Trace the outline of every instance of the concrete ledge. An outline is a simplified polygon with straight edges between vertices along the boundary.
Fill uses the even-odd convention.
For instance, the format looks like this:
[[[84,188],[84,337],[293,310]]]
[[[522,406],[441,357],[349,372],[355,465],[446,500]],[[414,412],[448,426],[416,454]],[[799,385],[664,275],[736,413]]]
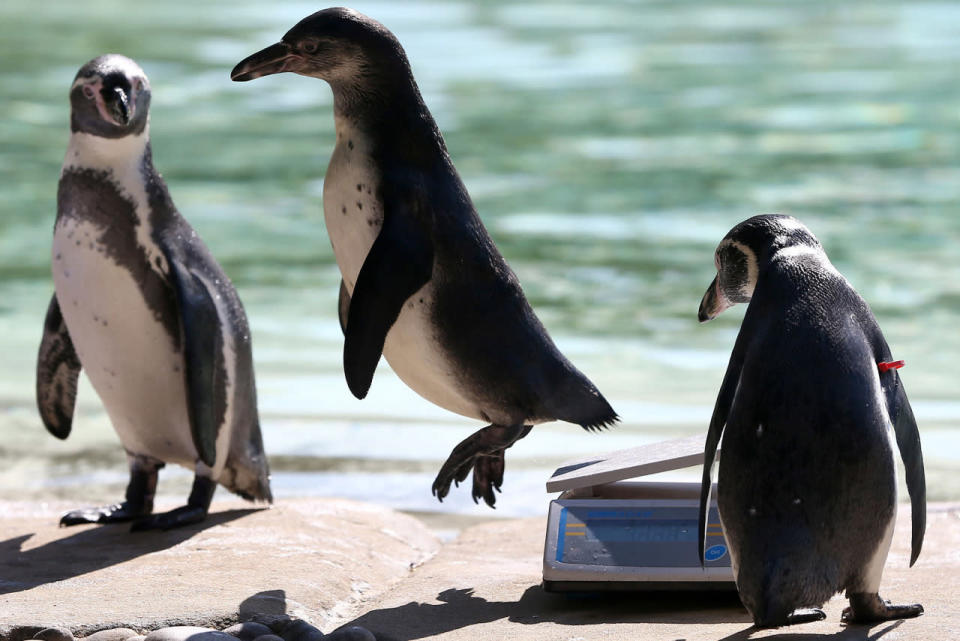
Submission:
[[[81,637],[100,629],[127,627],[143,631],[180,624],[219,628],[253,614],[292,614],[324,628],[330,618],[339,618],[366,594],[381,591],[409,575],[411,569],[433,555],[440,546],[436,537],[416,519],[379,506],[335,499],[288,500],[271,509],[255,508],[241,501],[219,501],[205,523],[169,532],[130,533],[127,525],[56,527],[61,513],[74,505],[0,504],[0,639],[9,639],[19,626],[62,627]]]
[[[863,641],[938,641],[955,638],[960,625],[960,505],[930,504],[924,551],[915,568],[909,568],[909,520],[902,510],[884,577],[882,596],[897,602],[921,602],[927,612],[917,619],[866,626],[843,626],[839,618],[846,601],[838,595],[826,605],[827,621],[778,630],[755,630],[735,597],[712,594],[607,594],[573,597],[546,593],[540,588],[544,519],[491,521],[465,529],[457,539],[443,546],[417,519],[384,508],[340,500],[289,500],[270,510],[250,510],[240,502],[219,504],[204,527],[166,533],[129,534],[124,526],[56,528],[57,517],[65,506],[54,505],[40,510],[32,503],[0,504],[0,641],[24,641],[41,627],[60,626],[81,638],[97,630],[124,626],[142,632],[173,625],[193,625],[220,629],[236,621],[272,615],[293,615],[329,632],[358,625],[375,633],[377,641],[509,639],[524,641],[558,640],[733,641],[748,639]]]

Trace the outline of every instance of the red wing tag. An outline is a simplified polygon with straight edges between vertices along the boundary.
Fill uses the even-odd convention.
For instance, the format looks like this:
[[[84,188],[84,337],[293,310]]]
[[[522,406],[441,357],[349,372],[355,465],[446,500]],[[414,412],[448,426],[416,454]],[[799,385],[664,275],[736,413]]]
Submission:
[[[881,374],[891,369],[899,369],[905,366],[905,360],[897,360],[899,361],[884,362],[880,362],[877,364],[879,371]]]

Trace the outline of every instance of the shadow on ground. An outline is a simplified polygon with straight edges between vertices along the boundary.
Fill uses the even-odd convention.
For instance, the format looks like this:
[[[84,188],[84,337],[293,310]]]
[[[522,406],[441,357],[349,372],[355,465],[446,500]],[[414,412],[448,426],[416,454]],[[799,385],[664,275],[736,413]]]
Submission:
[[[575,626],[627,623],[701,623],[708,620],[712,622],[750,622],[749,614],[742,607],[735,593],[685,593],[681,600],[675,593],[609,593],[577,596],[547,593],[539,586],[530,586],[518,601],[490,601],[474,595],[471,589],[449,589],[437,595],[440,604],[411,602],[397,607],[371,611],[342,627],[361,626],[376,633],[378,641],[411,641],[501,619],[520,624],[533,625],[547,622]]]
[[[895,622],[886,622],[872,626],[864,625],[852,625],[832,634],[822,634],[808,633],[790,631],[762,637],[762,641],[878,641],[884,636],[904,623],[903,619]],[[749,641],[752,635],[760,631],[752,626],[747,629],[721,639],[717,641]],[[879,625],[883,625],[883,629],[873,630]],[[801,624],[797,629],[803,629]]]
[[[175,546],[207,528],[235,520],[260,510],[253,508],[212,513],[201,523],[167,531],[151,531],[131,533],[129,524],[120,524],[97,526],[78,526],[77,533],[22,552],[22,547],[34,534],[26,534],[0,542],[0,595],[32,589],[38,586],[75,577],[125,562],[138,557]]]

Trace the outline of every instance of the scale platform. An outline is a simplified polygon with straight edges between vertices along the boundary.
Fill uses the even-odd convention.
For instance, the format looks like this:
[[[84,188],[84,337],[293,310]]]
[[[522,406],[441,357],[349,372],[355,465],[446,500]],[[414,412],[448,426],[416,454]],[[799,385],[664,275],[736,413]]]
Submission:
[[[598,457],[570,462],[560,467],[547,482],[547,492],[562,491],[561,495],[550,503],[544,553],[543,576],[545,590],[558,592],[581,591],[736,590],[727,544],[724,538],[715,501],[710,506],[705,551],[705,567],[701,567],[697,553],[700,483],[637,481],[628,480],[648,475],[702,464],[705,436],[694,436],[620,451]]]

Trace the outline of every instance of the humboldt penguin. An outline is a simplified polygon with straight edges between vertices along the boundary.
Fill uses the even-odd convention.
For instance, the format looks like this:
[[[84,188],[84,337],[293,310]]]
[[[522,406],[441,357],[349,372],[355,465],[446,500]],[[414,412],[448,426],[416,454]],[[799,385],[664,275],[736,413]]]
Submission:
[[[194,230],[178,212],[152,158],[149,135],[150,83],[140,66],[122,55],[108,54],[89,61],[78,72],[70,88],[71,134],[60,178],[52,254],[52,268],[55,291],[47,312],[37,366],[37,401],[42,420],[51,433],[64,440],[71,431],[78,377],[82,367],[100,398],[126,452],[131,476],[123,503],[72,511],[61,518],[61,525],[134,521],[133,529],[166,529],[200,521],[206,517],[217,483],[249,500],[272,502],[268,468],[258,419],[249,327],[237,291]],[[176,463],[196,472],[187,505],[162,514],[152,514],[158,471],[166,463]]]
[[[381,353],[403,382],[424,398],[452,412],[491,423],[457,445],[441,469],[431,489],[440,500],[473,471],[472,497],[493,507],[504,476],[504,451],[539,423],[561,419],[592,430],[613,424],[619,418],[594,385],[560,353],[529,305],[518,282],[485,229],[447,151],[443,137],[422,98],[398,39],[380,23],[350,9],[332,8],[315,13],[296,24],[281,41],[239,62],[230,75],[237,82],[288,71],[325,80],[333,91],[336,142],[322,188],[325,220],[342,278],[339,310],[345,337],[343,360],[347,386],[358,399],[367,395]]]
[[[700,510],[699,551],[702,564],[712,464],[722,434],[723,441],[718,480],[718,508],[740,596],[758,627],[774,627],[825,618],[819,606],[843,589],[850,604],[843,615],[845,621],[862,623],[917,616],[924,611],[921,605],[894,605],[880,598],[878,591],[895,524],[897,493],[893,438],[903,459],[912,507],[912,566],[919,556],[925,529],[925,481],[919,431],[893,356],[868,305],[833,266],[820,243],[803,223],[789,216],[763,214],[734,226],[715,251],[716,276],[699,305],[699,321],[709,321],[734,303],[749,303],[721,387],[707,435]]]

